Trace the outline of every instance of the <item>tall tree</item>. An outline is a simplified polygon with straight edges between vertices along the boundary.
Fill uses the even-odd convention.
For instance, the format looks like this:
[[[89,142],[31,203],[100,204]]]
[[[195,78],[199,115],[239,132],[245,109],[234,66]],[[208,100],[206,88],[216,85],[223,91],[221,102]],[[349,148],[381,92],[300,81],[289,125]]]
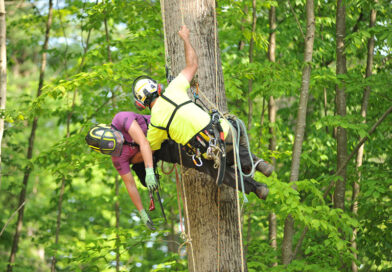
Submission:
[[[304,62],[304,66],[302,72],[302,78],[300,98],[297,116],[297,121],[295,131],[295,138],[293,148],[292,160],[291,167],[290,180],[295,190],[295,181],[298,181],[300,164],[300,159],[302,151],[302,147],[306,125],[307,106],[311,71],[311,66],[315,31],[315,27],[314,4],[313,0],[306,0],[306,21],[307,27],[305,39]],[[282,246],[282,258],[283,264],[287,265],[292,261],[293,255],[292,243],[295,232],[294,225],[294,218],[289,214],[285,220],[284,235]]]
[[[364,143],[359,149],[356,158],[356,163],[358,179],[353,185],[352,206],[352,210],[353,214],[358,215],[358,197],[360,190],[360,181],[362,174],[361,170],[359,169],[362,165],[363,161],[364,149]],[[368,39],[367,50],[367,56],[366,73],[365,77],[367,78],[371,77],[373,64],[374,54],[375,41],[374,34]],[[361,116],[364,118],[363,123],[366,123],[367,110],[368,106],[368,102],[371,90],[370,86],[366,86],[364,90],[362,103],[361,110]],[[357,246],[356,239],[358,228],[354,228],[351,240],[353,250],[353,254],[356,260],[357,258]],[[377,12],[373,8],[370,13],[369,27],[370,31],[375,25]],[[355,261],[352,261],[352,272],[358,272],[358,267]],[[374,2],[376,3],[379,1],[375,0]]]
[[[4,0],[0,0],[0,113],[5,110],[6,104],[7,77],[7,66],[6,43],[6,14]],[[3,117],[0,117],[0,191],[1,189],[1,183],[2,177],[1,178],[2,171],[1,173],[2,151],[1,147],[4,130],[4,121]]]
[[[346,60],[345,47],[346,25],[346,0],[337,0],[336,19],[336,76],[339,77],[347,73]],[[347,155],[347,132],[345,128],[338,126],[337,129],[336,139],[337,143],[337,168],[338,170],[346,159]],[[346,185],[346,167],[340,173],[341,178],[337,180],[334,196],[334,207],[337,208],[344,209]],[[343,117],[346,116],[346,98],[344,81],[340,80],[338,84],[336,84],[336,111],[338,115]]]
[[[274,63],[276,58],[276,29],[277,25],[276,20],[276,7],[271,5],[269,12],[269,29],[270,33],[269,35],[268,56],[268,60]],[[276,149],[276,133],[275,129],[277,108],[273,95],[270,95],[268,102],[268,106],[269,130],[270,135],[269,144],[269,150],[273,153]],[[271,247],[275,250],[277,249],[277,224],[276,215],[273,211],[269,216],[269,238]],[[270,158],[274,167],[276,170],[276,159],[273,157]],[[274,262],[273,266],[277,266],[277,262]]]
[[[188,253],[189,271],[245,271],[245,266],[240,233],[242,226],[238,226],[236,199],[236,192],[230,188],[222,186],[218,194],[218,189],[213,180],[205,175],[201,175],[195,171],[187,170],[183,177],[186,191],[187,206],[189,211],[187,228],[191,245],[187,246]],[[191,31],[191,42],[199,58],[199,68],[197,78],[201,91],[221,110],[226,110],[226,102],[217,33],[217,25],[215,11],[215,0],[194,1],[190,0],[162,1],[162,10],[169,63],[172,75],[177,75],[185,65],[185,61],[182,42],[178,38],[177,33],[181,24],[186,24]]]
[[[27,187],[31,171],[32,171],[31,167],[28,163],[24,171],[23,183],[21,191],[19,197],[19,207],[22,206],[19,210],[17,223],[15,233],[14,235],[12,248],[10,253],[9,264],[7,268],[7,272],[12,272],[14,263],[16,255],[18,248],[19,239],[21,232],[23,224],[23,219],[26,197]],[[49,36],[52,23],[53,8],[53,4],[52,0],[49,0],[48,14],[46,24],[46,29],[44,38],[44,42],[42,46],[42,52],[40,69],[38,87],[37,93],[37,97],[41,96],[43,84],[44,82],[45,70],[47,62],[47,52],[49,40]],[[38,122],[38,118],[36,115],[33,120],[32,124],[27,153],[27,160],[31,159],[33,155],[34,144],[35,138]]]
[[[256,33],[257,14],[256,5],[256,0],[252,0],[252,17],[251,32],[251,36],[249,44],[249,62],[251,65],[254,61],[254,47],[255,39],[254,37]],[[247,126],[248,130],[250,130],[252,126],[253,105],[253,101],[251,96],[253,89],[253,80],[251,77],[248,81],[248,122]]]

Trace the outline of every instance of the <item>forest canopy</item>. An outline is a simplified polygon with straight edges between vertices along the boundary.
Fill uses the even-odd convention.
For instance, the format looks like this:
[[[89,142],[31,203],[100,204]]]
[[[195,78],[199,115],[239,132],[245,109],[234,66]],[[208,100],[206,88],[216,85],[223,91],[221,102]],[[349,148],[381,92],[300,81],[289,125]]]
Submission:
[[[242,0],[216,0],[217,39],[228,111],[245,121],[252,150],[275,166],[275,173],[268,178],[256,172],[255,179],[268,185],[270,194],[265,202],[250,194],[246,201],[240,192],[243,245],[248,271],[392,271],[392,133],[391,129],[392,83],[392,2],[388,0],[311,1],[306,0],[268,1]],[[2,27],[6,27],[5,38],[7,79],[0,84],[6,88],[6,105],[0,110],[4,125],[1,146],[0,207],[0,271],[189,271],[182,229],[175,174],[166,175],[159,165],[162,200],[168,221],[164,221],[158,208],[150,214],[157,228],[156,232],[145,228],[110,158],[89,150],[84,139],[89,128],[98,123],[109,124],[116,113],[122,111],[138,112],[133,100],[131,88],[133,79],[146,73],[167,86],[164,24],[161,9],[162,1],[148,0],[104,1],[2,1],[5,6],[5,13],[0,10]],[[308,86],[297,178],[293,177],[293,165],[303,90]],[[314,39],[309,62],[306,53],[309,30],[309,2],[314,2]],[[137,182],[142,201],[147,208],[150,200],[148,190]],[[309,81],[304,80],[305,67],[309,69]],[[173,165],[163,164],[165,171]],[[210,73],[216,73],[212,64]]]

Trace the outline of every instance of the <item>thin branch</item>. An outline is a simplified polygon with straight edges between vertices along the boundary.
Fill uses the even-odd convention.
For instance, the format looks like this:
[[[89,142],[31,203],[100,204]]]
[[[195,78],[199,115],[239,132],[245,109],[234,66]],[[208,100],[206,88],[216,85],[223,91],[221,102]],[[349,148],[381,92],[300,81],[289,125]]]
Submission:
[[[361,146],[368,140],[368,136],[364,136],[360,141],[354,149],[350,155],[342,165],[337,171],[335,175],[339,175],[342,170],[346,167],[348,163],[352,158],[358,151]],[[392,106],[390,106],[378,120],[372,127],[368,132],[369,136],[373,133],[376,129],[392,111]],[[301,246],[305,236],[308,230],[308,227],[306,226],[303,231],[299,240],[292,255],[291,260],[293,260],[296,256]],[[324,200],[336,182],[332,181],[323,196]]]
[[[291,10],[297,23],[297,25],[301,32],[303,38],[305,41],[305,35],[303,31],[299,21],[293,8],[290,2],[290,0],[288,0],[288,3]]]
[[[309,228],[306,225],[305,227],[296,246],[292,255],[291,258],[290,262],[297,256],[298,252],[302,245],[302,243],[306,235]]]
[[[367,136],[364,136],[359,142],[344,162],[336,172],[335,176],[336,176],[340,175],[342,171],[357,152],[362,145],[363,144],[367,141],[369,137]],[[372,127],[368,132],[368,135],[370,136],[376,129],[392,111],[392,104],[378,120]],[[335,181],[333,180],[328,187],[323,196],[324,198],[325,199],[334,185],[335,185]]]
[[[18,209],[14,211],[14,212],[8,220],[2,229],[0,233],[0,237],[1,237],[7,226],[19,210],[25,205],[26,201],[26,199],[18,208]]]

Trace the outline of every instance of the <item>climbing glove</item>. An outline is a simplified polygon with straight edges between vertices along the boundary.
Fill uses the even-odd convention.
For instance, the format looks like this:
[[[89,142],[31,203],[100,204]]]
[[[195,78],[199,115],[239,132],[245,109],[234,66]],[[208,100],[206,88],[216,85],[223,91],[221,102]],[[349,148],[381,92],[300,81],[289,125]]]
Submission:
[[[146,175],[145,179],[147,187],[150,192],[154,192],[158,187],[158,185],[156,179],[155,173],[153,168],[146,168]]]
[[[153,222],[147,213],[144,209],[143,209],[139,211],[139,214],[142,221],[150,230],[156,230],[154,226]]]

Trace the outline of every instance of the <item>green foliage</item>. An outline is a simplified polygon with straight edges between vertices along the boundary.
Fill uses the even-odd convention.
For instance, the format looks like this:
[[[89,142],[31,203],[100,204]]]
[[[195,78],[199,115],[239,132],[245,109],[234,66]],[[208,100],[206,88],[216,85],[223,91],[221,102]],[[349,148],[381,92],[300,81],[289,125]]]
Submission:
[[[247,250],[248,271],[348,271],[354,258],[349,244],[354,228],[357,232],[357,263],[365,271],[386,271],[392,267],[391,204],[392,194],[391,117],[387,118],[365,144],[364,163],[358,170],[352,161],[348,166],[346,204],[345,211],[333,209],[330,197],[322,198],[326,187],[336,180],[336,142],[333,131],[336,127],[346,128],[350,152],[360,137],[369,136],[367,131],[391,104],[391,21],[392,7],[387,0],[380,1],[376,4],[361,0],[347,2],[346,37],[347,74],[336,77],[335,67],[336,47],[335,39],[336,3],[332,1],[315,1],[316,33],[313,56],[305,140],[302,146],[300,177],[294,184],[289,183],[293,145],[303,64],[304,41],[299,27],[306,29],[304,0],[290,1],[293,11],[287,1],[257,1],[257,17],[256,32],[251,32],[252,1],[219,1],[217,11],[219,38],[228,109],[243,120],[248,120],[248,88],[250,79],[253,87],[249,96],[254,105],[249,133],[253,152],[266,159],[273,156],[277,162],[275,173],[269,179],[256,173],[256,180],[269,186],[270,194],[265,203],[252,194],[248,196],[249,203],[244,204],[244,239]],[[130,93],[132,78],[147,73],[165,82],[163,31],[159,1],[118,1],[88,2],[72,0],[56,3],[50,38],[44,88],[41,96],[37,98],[39,66],[48,5],[36,2],[7,3],[7,46],[8,78],[6,110],[1,113],[6,122],[2,147],[2,172],[0,192],[0,225],[4,226],[17,208],[25,167],[32,169],[28,187],[23,229],[14,271],[47,271],[55,254],[57,271],[116,271],[116,252],[119,252],[119,271],[187,271],[187,259],[176,251],[181,243],[176,188],[173,175],[161,178],[164,203],[169,222],[165,225],[158,209],[150,213],[158,230],[150,233],[141,223],[136,211],[109,158],[90,151],[85,144],[84,135],[93,123],[109,123],[117,111],[136,111]],[[287,266],[281,265],[281,248],[284,232],[284,222],[289,213],[295,220],[294,246],[306,227],[307,233],[292,263]],[[269,31],[268,9],[273,5],[277,9],[276,62],[270,62],[267,58]],[[5,271],[16,225],[14,217],[0,238],[0,270]],[[346,86],[347,116],[335,116],[335,84]],[[372,77],[365,78],[368,38],[375,34],[374,68]],[[277,219],[277,250],[271,250],[268,239],[268,215],[273,212]],[[33,118],[39,119],[32,160],[25,159]],[[65,182],[59,242],[54,243],[61,182]],[[358,215],[351,212],[352,185],[359,180],[361,185],[358,201]],[[278,108],[276,124],[268,121],[268,99],[271,95],[275,98]],[[369,86],[371,90],[367,118],[360,115],[364,88]],[[270,128],[276,129],[277,149],[273,153],[268,151]],[[372,28],[367,27],[371,8],[377,9],[377,25]],[[147,190],[138,184],[143,203],[146,207],[149,202]],[[120,221],[117,229],[114,207],[117,200],[120,208]],[[252,64],[249,60],[249,44],[252,37],[255,41]],[[109,37],[105,33],[104,20],[108,23]],[[116,179],[119,183],[119,195],[115,193]],[[108,45],[111,51],[111,62],[108,56]]]

